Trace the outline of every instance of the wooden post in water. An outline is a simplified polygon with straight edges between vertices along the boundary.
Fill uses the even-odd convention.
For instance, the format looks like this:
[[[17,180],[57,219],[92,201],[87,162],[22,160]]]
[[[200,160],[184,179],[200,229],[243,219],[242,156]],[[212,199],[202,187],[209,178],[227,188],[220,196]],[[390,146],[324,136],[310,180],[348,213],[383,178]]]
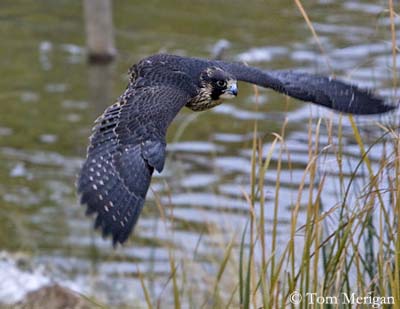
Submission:
[[[105,63],[112,61],[116,55],[112,17],[112,0],[84,0],[84,14],[86,29],[86,35],[88,51],[88,58],[90,62]]]

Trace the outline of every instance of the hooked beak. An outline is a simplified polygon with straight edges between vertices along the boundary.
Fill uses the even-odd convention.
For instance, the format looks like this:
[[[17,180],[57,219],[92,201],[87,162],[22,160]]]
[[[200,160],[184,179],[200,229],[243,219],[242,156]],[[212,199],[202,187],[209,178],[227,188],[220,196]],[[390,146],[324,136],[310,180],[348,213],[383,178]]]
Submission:
[[[236,81],[232,81],[231,83],[228,83],[227,88],[223,94],[222,93],[221,98],[225,99],[229,99],[234,97],[237,96],[238,92],[238,89]]]
[[[229,93],[234,96],[237,96],[238,92],[238,88],[236,82],[234,84],[233,82],[227,90],[228,92]]]

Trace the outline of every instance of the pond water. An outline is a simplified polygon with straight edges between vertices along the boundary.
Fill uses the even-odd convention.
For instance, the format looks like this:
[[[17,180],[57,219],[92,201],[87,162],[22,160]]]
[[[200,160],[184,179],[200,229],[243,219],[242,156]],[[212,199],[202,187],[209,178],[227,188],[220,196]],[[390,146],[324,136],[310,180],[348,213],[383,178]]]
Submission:
[[[392,95],[392,63],[389,18],[385,12],[387,1],[340,1],[322,0],[304,4],[326,53],[322,54],[293,1],[284,0],[260,1],[193,1],[114,1],[114,20],[117,46],[119,53],[116,62],[107,66],[89,66],[86,62],[84,29],[81,1],[32,1],[7,0],[0,3],[0,29],[2,39],[0,53],[0,249],[9,252],[23,252],[29,254],[34,262],[45,267],[47,275],[103,302],[114,305],[132,304],[138,299],[144,299],[137,270],[143,274],[152,296],[170,302],[170,295],[164,290],[170,271],[168,247],[174,246],[176,258],[191,258],[196,250],[198,271],[201,276],[214,271],[208,264],[207,256],[222,254],[220,243],[230,241],[233,231],[241,233],[249,217],[249,206],[242,192],[250,192],[251,154],[254,123],[258,121],[258,133],[263,140],[265,155],[274,139],[272,133],[281,133],[284,121],[288,122],[285,131],[286,146],[281,175],[278,241],[285,242],[289,228],[290,209],[298,196],[298,188],[309,160],[309,127],[314,129],[319,117],[323,117],[320,140],[320,148],[337,143],[337,138],[328,136],[327,124],[332,123],[333,132],[337,132],[337,124],[342,120],[345,148],[344,173],[348,178],[359,161],[360,153],[347,117],[340,118],[329,110],[291,101],[282,96],[261,88],[257,97],[252,86],[241,84],[238,98],[207,112],[199,113],[182,110],[168,132],[168,158],[163,173],[154,177],[144,211],[133,235],[125,246],[113,251],[110,241],[92,231],[93,220],[84,216],[84,209],[77,201],[74,183],[85,154],[92,124],[99,114],[121,94],[127,84],[127,71],[131,64],[148,55],[161,52],[210,58],[215,44],[222,39],[231,43],[224,58],[244,61],[264,69],[291,68],[310,72],[336,75],[365,87],[376,88],[383,95]],[[332,183],[321,195],[327,209],[338,204],[337,163],[333,152],[325,156],[320,172]],[[267,224],[272,220],[279,149],[275,149],[265,183]],[[376,123],[390,120],[388,116],[357,118],[364,143],[373,143],[383,132]],[[382,156],[383,146],[377,144],[371,153],[371,161],[376,164]],[[161,202],[168,217],[162,221],[155,197]],[[303,220],[305,209],[299,214],[299,223]],[[363,170],[358,175],[363,180]]]

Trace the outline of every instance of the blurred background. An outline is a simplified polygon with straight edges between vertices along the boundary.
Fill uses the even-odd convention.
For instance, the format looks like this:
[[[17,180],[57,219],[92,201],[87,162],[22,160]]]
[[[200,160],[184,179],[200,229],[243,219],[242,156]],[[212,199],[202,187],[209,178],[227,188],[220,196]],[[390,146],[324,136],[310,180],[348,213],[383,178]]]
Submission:
[[[329,126],[342,122],[345,169],[357,165],[360,152],[346,117],[342,118],[329,110],[299,103],[264,89],[258,89],[258,96],[252,86],[241,84],[238,98],[204,113],[181,111],[168,133],[168,158],[163,173],[154,177],[143,214],[127,244],[114,251],[111,242],[92,230],[93,220],[85,216],[83,207],[78,204],[75,188],[76,176],[84,158],[93,122],[126,88],[128,68],[143,57],[160,52],[211,58],[222,47],[226,47],[223,59],[243,61],[264,69],[291,68],[312,73],[333,74],[358,85],[375,89],[382,95],[393,96],[392,63],[390,23],[387,11],[387,1],[365,0],[336,1],[332,0],[304,1],[304,6],[317,32],[325,53],[321,52],[297,6],[290,0],[257,0],[113,1],[112,12],[117,53],[115,60],[106,64],[88,64],[87,56],[83,2],[72,0],[2,0],[0,4],[0,251],[0,303],[10,303],[21,300],[27,291],[51,282],[59,283],[107,305],[118,306],[144,303],[139,272],[143,277],[151,297],[167,304],[171,302],[169,248],[173,247],[176,261],[193,263],[193,273],[188,275],[188,281],[195,277],[193,289],[200,295],[207,290],[207,276],[216,272],[211,261],[221,259],[221,244],[229,242],[234,232],[242,233],[248,219],[249,207],[244,195],[250,188],[252,141],[255,121],[267,153],[273,139],[272,132],[281,134],[284,121],[286,144],[280,176],[279,225],[278,241],[287,242],[291,206],[298,197],[298,186],[308,162],[309,130],[313,129],[319,117],[323,117],[320,135],[320,148],[329,145],[336,137],[327,133]],[[337,169],[328,153],[321,171],[330,184],[321,197],[327,208],[335,206],[340,188],[337,184]],[[387,116],[356,119],[365,143],[373,143],[382,133],[375,121],[389,121]],[[274,207],[277,150],[272,156],[272,167],[265,179],[266,207]],[[370,154],[373,163],[381,159],[383,146],[378,143]],[[162,221],[156,197],[165,211],[166,219]],[[266,211],[266,222],[272,219],[272,211]],[[303,221],[303,208],[299,214],[299,222]],[[362,184],[362,169],[359,175]]]

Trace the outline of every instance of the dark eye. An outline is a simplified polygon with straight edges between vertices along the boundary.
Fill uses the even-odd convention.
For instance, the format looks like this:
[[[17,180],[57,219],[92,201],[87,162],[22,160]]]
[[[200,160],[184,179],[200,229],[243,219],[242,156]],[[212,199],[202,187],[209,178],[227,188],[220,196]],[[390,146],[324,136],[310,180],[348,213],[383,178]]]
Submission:
[[[216,84],[217,84],[217,86],[221,87],[221,88],[226,86],[226,81],[220,80],[218,80]]]

